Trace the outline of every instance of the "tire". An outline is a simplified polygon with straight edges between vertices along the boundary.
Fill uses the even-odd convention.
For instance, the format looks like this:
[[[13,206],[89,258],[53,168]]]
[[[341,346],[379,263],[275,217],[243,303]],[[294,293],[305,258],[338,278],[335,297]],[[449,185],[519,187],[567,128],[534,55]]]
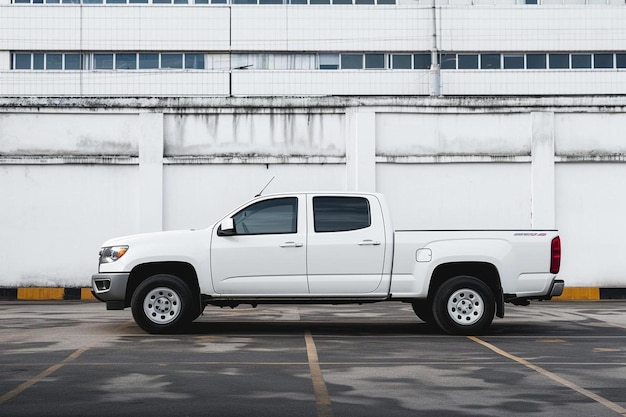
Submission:
[[[141,283],[132,295],[131,308],[134,320],[144,331],[154,334],[173,333],[181,330],[197,316],[197,310],[194,305],[190,288],[177,276],[161,274],[152,276]]]
[[[434,318],[431,305],[428,301],[414,301],[412,305],[413,310],[418,318],[426,323],[430,324],[434,324]]]
[[[483,281],[471,276],[458,276],[444,282],[434,295],[432,312],[436,323],[445,333],[460,335],[468,335],[479,334],[488,328],[494,318],[496,307],[495,298],[492,291]]]

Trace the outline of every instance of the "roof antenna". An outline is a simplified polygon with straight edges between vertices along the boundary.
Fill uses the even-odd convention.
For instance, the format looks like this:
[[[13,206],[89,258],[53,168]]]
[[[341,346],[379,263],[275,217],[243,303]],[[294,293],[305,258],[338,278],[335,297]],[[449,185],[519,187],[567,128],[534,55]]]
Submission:
[[[255,197],[260,197],[265,190],[270,184],[274,179],[276,177],[272,177],[269,181]]]

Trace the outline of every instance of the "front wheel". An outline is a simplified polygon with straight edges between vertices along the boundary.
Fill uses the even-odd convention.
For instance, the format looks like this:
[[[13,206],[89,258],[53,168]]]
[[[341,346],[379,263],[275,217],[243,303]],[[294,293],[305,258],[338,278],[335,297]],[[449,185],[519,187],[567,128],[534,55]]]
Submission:
[[[137,288],[133,294],[131,302],[131,308],[134,320],[146,332],[155,334],[176,332],[193,320],[193,304],[191,292],[186,284],[176,276],[162,274],[153,276],[142,282]]]
[[[437,291],[433,300],[433,316],[438,326],[444,331],[451,334],[465,335],[478,334],[484,331],[492,323],[495,313],[495,298],[492,291],[483,281],[471,276],[459,276],[446,281]]]

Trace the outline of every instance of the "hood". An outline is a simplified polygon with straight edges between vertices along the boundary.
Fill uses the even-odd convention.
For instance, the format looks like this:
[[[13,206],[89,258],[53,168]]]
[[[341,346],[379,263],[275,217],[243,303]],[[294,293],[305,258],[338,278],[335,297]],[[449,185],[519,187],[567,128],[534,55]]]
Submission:
[[[177,231],[169,231],[148,233],[131,235],[113,238],[108,240],[101,245],[104,247],[126,245],[130,246],[134,245],[147,243],[154,244],[159,242],[170,241],[179,239],[189,237],[198,232],[197,230],[179,230]]]

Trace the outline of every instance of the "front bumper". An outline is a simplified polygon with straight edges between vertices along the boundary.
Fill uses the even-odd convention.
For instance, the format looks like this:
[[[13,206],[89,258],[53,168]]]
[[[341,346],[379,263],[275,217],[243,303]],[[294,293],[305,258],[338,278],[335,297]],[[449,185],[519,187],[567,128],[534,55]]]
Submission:
[[[99,300],[107,303],[107,309],[122,309],[125,307],[126,291],[130,273],[104,273],[92,275],[92,294]]]

